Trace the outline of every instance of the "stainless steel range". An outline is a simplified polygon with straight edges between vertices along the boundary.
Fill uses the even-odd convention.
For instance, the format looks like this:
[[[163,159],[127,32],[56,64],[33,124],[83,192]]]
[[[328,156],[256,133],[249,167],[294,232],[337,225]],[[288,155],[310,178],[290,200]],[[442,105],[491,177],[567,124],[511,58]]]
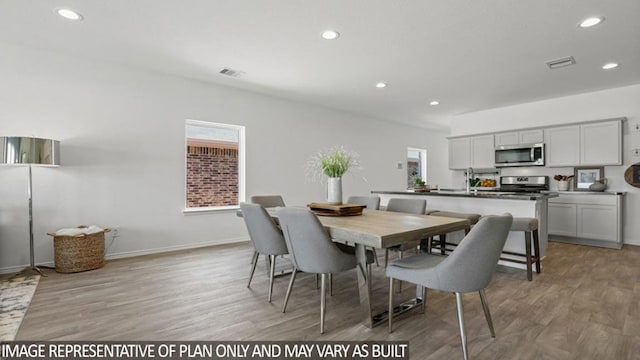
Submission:
[[[500,176],[500,192],[513,192],[534,193],[538,193],[545,190],[549,190],[549,176]]]

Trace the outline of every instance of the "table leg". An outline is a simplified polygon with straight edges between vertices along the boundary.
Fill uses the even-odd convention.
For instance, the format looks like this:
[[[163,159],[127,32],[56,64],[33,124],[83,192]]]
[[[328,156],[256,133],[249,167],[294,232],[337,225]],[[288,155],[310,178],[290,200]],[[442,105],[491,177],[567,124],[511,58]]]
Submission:
[[[366,249],[364,245],[356,243],[355,245],[357,262],[358,285],[361,311],[362,313],[363,325],[370,328],[386,323],[388,318],[388,310],[378,314],[373,313],[371,301],[371,279],[370,274],[367,270],[366,255]],[[394,316],[398,316],[414,308],[422,305],[423,298],[422,286],[416,292],[416,298],[412,299],[394,307]]]
[[[374,325],[371,303],[371,296],[370,275],[367,270],[366,247],[362,244],[356,243],[355,245],[357,264],[358,284],[360,303],[363,319],[363,324],[371,329]]]

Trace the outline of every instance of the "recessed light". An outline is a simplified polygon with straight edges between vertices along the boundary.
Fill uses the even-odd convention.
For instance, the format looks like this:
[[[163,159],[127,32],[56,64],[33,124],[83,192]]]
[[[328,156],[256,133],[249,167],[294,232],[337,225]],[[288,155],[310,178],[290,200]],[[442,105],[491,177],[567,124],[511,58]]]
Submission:
[[[339,38],[340,34],[337,31],[333,30],[326,30],[328,31],[324,31],[321,36],[325,39],[328,40],[334,40],[338,38]]]
[[[608,63],[602,66],[602,69],[607,70],[616,68],[620,65],[617,63],[615,63],[611,62],[613,63]]]
[[[56,12],[61,16],[67,19],[76,21],[84,19],[82,15],[72,10],[68,9],[57,9]]]
[[[604,17],[591,17],[582,21],[579,25],[579,27],[584,28],[586,28],[594,26],[600,24],[603,20],[604,22]]]
[[[432,106],[434,106],[439,105],[439,101],[433,100],[435,101],[431,101],[429,104]]]
[[[387,87],[387,84],[383,82],[380,82],[375,85],[377,89],[378,88],[383,88]]]

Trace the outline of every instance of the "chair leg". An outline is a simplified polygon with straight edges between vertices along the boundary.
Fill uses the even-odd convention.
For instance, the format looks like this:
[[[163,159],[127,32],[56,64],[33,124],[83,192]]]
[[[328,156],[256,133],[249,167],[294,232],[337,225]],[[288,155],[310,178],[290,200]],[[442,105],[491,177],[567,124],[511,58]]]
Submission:
[[[536,261],[536,271],[538,274],[541,273],[540,255],[539,236],[538,230],[537,229],[533,231],[534,254]]]
[[[394,301],[394,280],[393,278],[389,278],[389,295],[388,316],[388,332],[392,334],[393,328],[393,323]]]
[[[429,237],[427,240],[427,254],[431,254],[432,249],[432,245],[433,237]]]
[[[329,284],[329,293],[331,297],[333,294],[333,288],[332,273],[330,273],[328,274]]]
[[[376,249],[374,247],[370,247],[370,250],[373,252],[374,258],[376,265],[376,266],[380,266],[379,265]]]
[[[422,298],[421,309],[421,313],[424,314],[426,310],[427,291],[427,288],[423,286],[422,287]]]
[[[371,264],[367,264],[367,276],[368,282],[367,280],[369,291],[369,292],[371,295],[372,287],[372,268]]]
[[[253,276],[255,272],[256,266],[258,261],[259,253],[256,251],[255,250],[252,259],[252,263],[249,278],[247,286],[247,288],[250,288],[250,286]]]
[[[384,267],[386,268],[388,264],[389,250],[388,248],[385,248],[385,254]]]
[[[274,255],[269,255],[270,259],[270,266],[269,281],[268,302],[271,302],[272,300],[273,285],[275,274],[275,270],[276,256]]]
[[[488,303],[486,297],[485,291],[486,290],[483,289],[479,290],[480,297],[484,312],[491,334],[491,335],[494,339],[496,337],[489,308]]]
[[[320,288],[319,279],[319,274],[315,274],[316,285],[316,289],[319,289]]]
[[[326,299],[325,295],[326,293],[326,274],[322,273],[324,274],[321,274],[321,289],[320,320],[320,333],[323,334],[324,332],[324,321],[325,317]]]
[[[398,280],[398,287],[397,292],[400,293],[402,292],[402,280]],[[404,252],[403,251],[399,251],[399,258],[402,259],[403,259]]]
[[[395,291],[399,294],[402,292],[402,280],[398,280],[398,290]],[[399,256],[400,260],[404,259],[404,251],[399,251],[398,254],[398,258]]]
[[[282,312],[285,313],[286,309],[290,296],[295,279],[297,271],[297,267],[293,267],[291,276],[290,280],[286,294],[283,306]]]
[[[440,244],[441,255],[445,255],[446,253],[446,234],[441,234],[440,236],[439,234]]]
[[[525,236],[525,247],[527,275],[527,277],[528,281],[532,281],[532,267],[531,246],[531,232],[527,231],[524,232]]]
[[[455,292],[456,300],[457,312],[459,324],[461,340],[463,352],[463,356],[465,360],[468,360],[466,333],[465,327],[463,310],[462,293]]]

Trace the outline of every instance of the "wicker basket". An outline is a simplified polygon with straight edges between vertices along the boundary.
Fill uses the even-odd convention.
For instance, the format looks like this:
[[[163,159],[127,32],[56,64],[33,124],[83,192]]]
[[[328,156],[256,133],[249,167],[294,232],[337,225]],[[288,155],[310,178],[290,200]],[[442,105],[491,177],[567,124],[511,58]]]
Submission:
[[[105,250],[105,246],[104,233],[111,231],[108,228],[101,232],[90,234],[83,234],[72,236],[63,236],[52,233],[47,234],[54,237],[55,271],[61,273],[72,273],[86,271],[96,269],[104,266],[105,262],[104,256]],[[78,226],[81,228],[86,226]]]

